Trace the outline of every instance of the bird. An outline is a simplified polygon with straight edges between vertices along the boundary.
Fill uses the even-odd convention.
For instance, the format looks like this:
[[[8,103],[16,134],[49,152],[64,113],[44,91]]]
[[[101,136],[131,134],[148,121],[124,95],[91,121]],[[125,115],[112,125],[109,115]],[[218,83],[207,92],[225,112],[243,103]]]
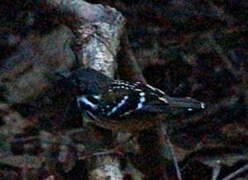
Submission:
[[[134,81],[135,82],[120,80],[116,80],[109,77],[100,72],[90,68],[86,68],[82,67],[68,74],[58,73],[69,85],[67,89],[69,94],[70,93],[75,97],[76,105],[80,112],[86,112],[91,118],[90,122],[102,128],[114,131],[121,131],[128,132],[132,134],[137,134],[142,130],[150,128],[156,124],[156,116],[163,115],[165,116],[178,109],[184,109],[188,111],[200,110],[205,109],[205,103],[189,97],[183,98],[168,96],[164,91],[145,83]]]

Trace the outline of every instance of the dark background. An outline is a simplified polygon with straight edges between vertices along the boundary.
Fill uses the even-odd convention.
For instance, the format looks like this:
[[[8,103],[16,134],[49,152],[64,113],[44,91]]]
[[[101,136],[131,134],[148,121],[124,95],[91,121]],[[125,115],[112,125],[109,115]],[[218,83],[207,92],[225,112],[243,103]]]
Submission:
[[[102,1],[87,1],[115,7],[127,20],[125,33],[117,59],[118,67],[117,77],[121,79],[132,80],[126,65],[130,60],[137,62],[142,73],[148,83],[163,90],[169,95],[179,97],[189,96],[207,103],[207,110],[203,112],[173,114],[167,119],[168,133],[178,155],[179,162],[184,179],[211,179],[213,170],[220,166],[221,168],[218,180],[228,175],[247,164],[247,141],[248,133],[247,129],[248,71],[248,34],[247,30],[248,14],[248,2],[244,0],[213,0],[209,1],[191,0],[170,0],[166,1],[158,0],[117,1],[106,0]],[[24,62],[26,70],[22,70],[23,66],[16,68],[35,77],[37,71],[49,71],[49,67],[62,67],[71,63],[75,58],[71,46],[72,33],[68,27],[53,17],[60,16],[54,11],[45,10],[35,1],[9,1],[5,0],[0,2],[0,74],[1,82],[0,89],[0,157],[8,157],[16,163],[11,163],[0,160],[0,179],[18,179],[32,177],[39,179],[46,177],[50,174],[55,174],[58,179],[73,179],[71,174],[77,174],[84,178],[84,173],[81,169],[87,169],[84,161],[68,160],[69,168],[58,162],[50,169],[43,165],[32,167],[27,173],[19,161],[24,155],[43,156],[44,150],[40,138],[59,138],[66,128],[56,118],[63,108],[66,100],[58,100],[61,95],[59,88],[55,91],[48,88],[43,92],[43,84],[46,84],[45,80],[38,76],[39,82],[30,88],[23,88],[21,92],[7,83],[14,79],[22,87],[25,82],[25,78],[4,76],[5,71]],[[34,70],[29,66],[29,61],[40,62],[40,59],[51,62]],[[168,176],[172,179],[176,179],[173,163],[169,162],[167,166]],[[48,150],[50,154],[59,153],[58,147],[55,145]],[[248,179],[248,174],[247,170],[238,177]],[[25,103],[16,103],[14,102],[25,97]],[[72,131],[76,125],[70,122],[68,126]],[[149,165],[145,167],[137,167],[144,171],[148,171]],[[57,155],[50,155],[56,160]],[[30,94],[31,90],[38,93]],[[216,164],[217,159],[222,163]],[[139,164],[139,157],[135,161]],[[24,143],[21,138],[26,138]],[[55,134],[54,130],[59,130]]]

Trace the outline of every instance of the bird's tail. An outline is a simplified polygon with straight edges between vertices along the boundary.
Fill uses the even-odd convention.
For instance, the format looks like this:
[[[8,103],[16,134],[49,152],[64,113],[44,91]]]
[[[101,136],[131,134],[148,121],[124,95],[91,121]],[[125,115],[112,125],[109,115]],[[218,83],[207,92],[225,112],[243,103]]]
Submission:
[[[188,110],[189,111],[197,110],[201,109],[205,109],[205,103],[199,101],[189,97],[184,98],[170,97],[165,98],[167,99],[169,106],[169,107],[184,108]]]

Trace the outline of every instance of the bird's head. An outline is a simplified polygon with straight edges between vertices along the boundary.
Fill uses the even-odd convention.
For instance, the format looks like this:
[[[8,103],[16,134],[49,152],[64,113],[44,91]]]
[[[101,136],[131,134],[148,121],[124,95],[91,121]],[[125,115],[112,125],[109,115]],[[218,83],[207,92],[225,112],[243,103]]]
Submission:
[[[106,89],[103,87],[107,87],[109,82],[111,82],[111,78],[110,78],[106,76],[100,72],[90,68],[81,68],[69,74],[59,73],[56,74],[61,77],[62,77],[63,82],[65,83],[64,86],[68,91],[70,91],[74,90],[73,92],[75,93],[75,89],[78,94],[78,95],[83,94],[98,94],[101,90],[102,89]]]

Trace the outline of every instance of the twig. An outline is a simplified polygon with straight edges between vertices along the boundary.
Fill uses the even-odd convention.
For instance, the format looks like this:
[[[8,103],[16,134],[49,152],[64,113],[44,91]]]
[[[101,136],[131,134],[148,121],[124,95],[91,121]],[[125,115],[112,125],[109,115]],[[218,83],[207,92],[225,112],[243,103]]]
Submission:
[[[221,169],[221,167],[218,163],[214,168],[213,166],[212,176],[212,180],[217,180],[218,177]]]
[[[246,164],[246,165],[237,170],[226,177],[221,180],[229,180],[242,173],[247,170],[248,170],[248,164]]]
[[[172,155],[173,161],[176,171],[178,180],[182,180],[182,176],[180,170],[177,160],[173,146],[167,133],[167,129],[165,125],[162,123],[161,124],[161,129],[164,135],[165,137],[166,135],[168,145],[169,145],[170,150]]]

